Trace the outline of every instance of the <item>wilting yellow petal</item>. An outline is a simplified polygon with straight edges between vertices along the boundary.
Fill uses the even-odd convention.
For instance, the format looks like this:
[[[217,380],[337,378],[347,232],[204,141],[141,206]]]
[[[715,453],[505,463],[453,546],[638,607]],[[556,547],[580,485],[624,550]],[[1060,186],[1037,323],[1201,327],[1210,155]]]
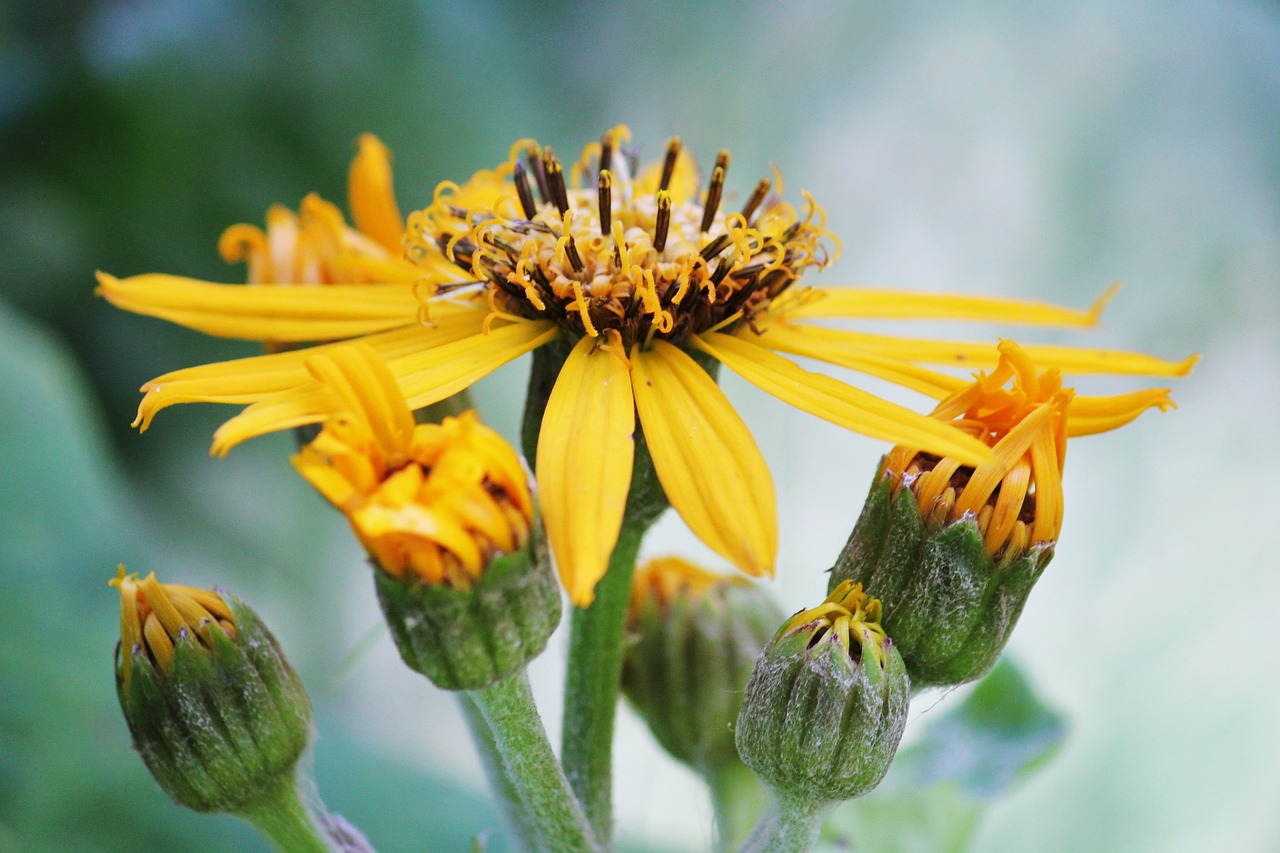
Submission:
[[[412,323],[419,309],[420,301],[410,283],[342,285],[226,285],[161,274],[149,274],[120,279],[99,271],[97,292],[118,308],[167,320],[211,335],[258,340],[310,341],[352,337]]]
[[[305,368],[305,360],[347,344],[345,341],[303,349],[214,363],[173,371],[146,383],[142,388],[145,393],[133,425],[145,430],[159,410],[178,403],[203,402],[238,404],[252,403],[306,383],[312,378]],[[415,325],[361,338],[385,361],[466,338],[478,333],[488,310],[469,309],[464,312],[442,314],[431,327]],[[433,318],[441,313],[433,311]]]
[[[637,409],[657,475],[671,503],[691,529],[703,542],[750,575],[773,574],[777,547],[776,501],[773,484],[764,460],[746,426],[715,383],[694,360],[674,346],[659,339],[648,351],[632,348],[633,381]]]
[[[1078,396],[1073,399],[1069,411],[1067,425],[1067,435],[1071,437],[1095,434],[1112,430],[1129,423],[1149,408],[1159,408],[1162,412],[1175,405],[1169,397],[1170,389],[1147,389],[1125,394],[1110,396]]]
[[[989,370],[997,364],[999,353],[989,342],[962,342],[904,338],[820,327],[798,322],[805,335],[839,346],[852,356],[871,355],[895,358],[911,362],[960,366]],[[1185,375],[1192,369],[1199,356],[1191,356],[1177,363],[1139,353],[1119,351],[1032,344],[1021,347],[1042,368],[1057,368],[1067,374],[1094,374]]]
[[[412,413],[402,397],[394,376],[375,350],[362,341],[355,341],[308,359],[305,366],[317,381],[332,388],[350,413],[362,420],[385,454],[407,454],[415,429],[415,423]]]
[[[1031,300],[947,294],[916,293],[899,290],[886,290],[855,287],[813,288],[812,293],[821,298],[809,298],[798,302],[785,312],[787,317],[800,317],[969,320],[1035,325],[1088,327],[1096,324],[1103,309],[1119,289],[1119,283],[1114,283],[1085,311]]]
[[[384,144],[373,134],[366,133],[359,137],[359,151],[352,163],[349,174],[349,201],[352,217],[356,227],[396,256],[401,254],[404,223],[394,195],[390,153]]]
[[[751,383],[791,405],[843,427],[896,444],[908,444],[938,455],[955,457],[967,464],[976,465],[992,460],[992,452],[984,443],[943,422],[887,401],[828,376],[807,371],[790,361],[755,343],[756,339],[714,333],[692,338],[692,344],[713,356]]]
[[[550,394],[539,433],[536,462],[539,497],[548,538],[562,581],[575,605],[586,607],[593,599],[595,586],[605,572],[621,526],[633,468],[635,416],[631,376],[627,364],[615,354],[595,347],[596,339],[582,338],[569,354]]]
[[[763,321],[755,324],[755,329],[745,324],[736,334],[771,349],[812,358],[867,374],[938,399],[943,399],[968,384],[966,380],[916,365],[900,359],[872,354],[859,345],[850,345],[846,342],[831,337],[811,334],[812,326],[775,321],[770,323],[767,317]]]
[[[477,333],[458,341],[392,360],[388,364],[410,408],[418,409],[457,393],[504,364],[554,338],[559,332],[550,322],[515,323],[493,329],[488,335]],[[334,392],[314,380],[258,401],[224,424],[215,432],[212,453],[222,455],[237,444],[262,434],[318,422],[335,411],[339,401]]]

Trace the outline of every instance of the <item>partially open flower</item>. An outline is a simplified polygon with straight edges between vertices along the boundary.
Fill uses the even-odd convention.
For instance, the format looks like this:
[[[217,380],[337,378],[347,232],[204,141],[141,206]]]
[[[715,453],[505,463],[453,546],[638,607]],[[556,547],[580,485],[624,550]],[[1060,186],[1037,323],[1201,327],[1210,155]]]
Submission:
[[[470,412],[437,424],[417,424],[387,367],[363,343],[334,348],[307,361],[308,368],[329,395],[333,413],[317,437],[292,459],[299,472],[344,514],[377,568],[374,581],[388,622],[406,663],[448,689],[475,689],[513,672],[542,650],[560,615],[559,593],[546,556],[525,469],[512,447]]]
[[[903,661],[881,624],[881,602],[865,594],[860,584],[845,582],[838,585],[821,605],[798,613],[782,626],[755,666],[747,686],[737,728],[737,746],[742,759],[782,797],[819,804],[852,798],[872,789],[881,781],[894,757],[905,726],[911,687]]]
[[[121,640],[116,653],[116,681],[119,700],[138,752],[162,788],[181,804],[198,811],[240,812],[282,784],[290,784],[298,759],[310,741],[310,702],[273,636],[246,605],[226,593],[158,582],[153,572],[141,580],[121,569],[111,584],[119,589],[121,600]]]
[[[1165,409],[1172,405],[1167,389],[1151,389],[1110,397],[1084,397],[1065,387],[1058,369],[1038,370],[1029,355],[1013,341],[1003,341],[997,367],[941,402],[932,414],[992,446],[994,460],[976,466],[902,445],[888,453],[857,525],[832,572],[831,587],[848,580],[858,581],[883,600],[891,616],[884,625],[900,649],[916,686],[962,683],[981,676],[995,663],[1034,583],[1050,560],[1063,523],[1062,475],[1068,437],[1104,432],[1126,424],[1150,407]]]
[[[680,558],[669,557],[651,561],[635,570],[628,619],[628,644],[622,679],[623,692],[647,722],[656,739],[673,756],[708,777],[724,771],[726,765],[739,763],[732,730],[742,701],[742,693],[757,658],[783,616],[765,591],[743,578],[710,573]]]

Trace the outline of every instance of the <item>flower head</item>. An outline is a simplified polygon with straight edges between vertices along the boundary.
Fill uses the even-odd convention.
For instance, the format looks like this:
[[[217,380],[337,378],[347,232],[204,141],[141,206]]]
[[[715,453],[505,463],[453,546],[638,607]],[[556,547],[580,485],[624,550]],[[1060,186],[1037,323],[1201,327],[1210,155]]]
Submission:
[[[526,475],[515,451],[497,434],[481,424],[474,411],[436,424],[416,424],[388,369],[367,346],[356,344],[333,349],[308,361],[309,370],[338,398],[337,410],[316,438],[293,458],[298,471],[347,517],[356,535],[380,568],[396,578],[411,572],[427,583],[468,590],[495,556],[524,548],[533,524],[533,505]]]
[[[951,426],[799,366],[779,353],[806,356],[876,376],[943,400],[965,383],[921,365],[995,366],[990,348],[980,344],[902,339],[823,326],[838,318],[939,318],[1085,326],[1095,322],[1104,299],[1085,312],[1024,301],[902,293],[870,289],[813,289],[797,284],[803,271],[827,264],[833,243],[820,208],[808,195],[802,212],[781,199],[779,181],[761,180],[740,205],[728,203],[726,152],[701,183],[691,158],[674,139],[659,161],[640,168],[625,128],[615,128],[567,168],[551,149],[521,140],[498,168],[479,172],[464,184],[443,183],[429,206],[409,216],[404,247],[418,277],[409,283],[398,272],[374,283],[312,287],[221,286],[157,276],[101,279],[101,293],[115,304],[220,334],[284,341],[326,341],[359,336],[386,363],[410,409],[441,401],[525,353],[553,342],[567,353],[541,416],[536,465],[541,507],[552,549],[575,604],[589,604],[618,537],[631,478],[635,435],[639,427],[669,502],[704,543],[753,576],[772,573],[777,544],[775,496],[767,467],[744,423],[702,365],[716,360],[782,401],[857,432],[979,464],[991,461],[988,446]],[[336,398],[307,370],[307,352],[279,353],[172,372],[147,383],[137,422],[145,428],[157,411],[173,403],[202,401],[250,405],[216,432],[213,449],[219,453],[255,435],[329,419]],[[1181,374],[1191,367],[1136,354],[1044,347],[1030,351],[1065,370]],[[367,214],[352,194],[358,225],[372,236],[386,234],[393,217]],[[357,170],[369,186],[390,186],[382,170]]]
[[[913,492],[927,527],[934,529],[969,516],[975,518],[987,552],[1000,563],[1018,559],[1030,549],[1057,541],[1063,518],[1062,476],[1068,437],[1107,431],[1127,423],[1149,408],[1166,409],[1173,405],[1167,389],[1150,389],[1112,397],[1077,397],[1072,388],[1063,388],[1061,372],[1054,367],[1040,372],[1025,350],[1010,340],[999,344],[1000,361],[990,374],[979,374],[973,382],[939,404],[932,414],[992,446],[995,458],[973,467],[954,457],[942,457],[907,446],[898,446],[885,458],[884,469],[895,489],[906,488]]]

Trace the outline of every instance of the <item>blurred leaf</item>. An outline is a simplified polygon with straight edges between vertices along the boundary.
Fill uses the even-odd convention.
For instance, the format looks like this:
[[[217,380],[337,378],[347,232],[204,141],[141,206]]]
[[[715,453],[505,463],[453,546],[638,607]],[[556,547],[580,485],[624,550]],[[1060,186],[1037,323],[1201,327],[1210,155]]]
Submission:
[[[824,840],[830,850],[864,850],[879,853],[963,853],[981,820],[985,804],[1047,761],[1061,743],[1067,727],[1061,715],[1041,703],[1017,666],[1005,657],[962,704],[929,726],[919,741],[900,751],[885,781],[870,795],[837,807],[824,828]]]

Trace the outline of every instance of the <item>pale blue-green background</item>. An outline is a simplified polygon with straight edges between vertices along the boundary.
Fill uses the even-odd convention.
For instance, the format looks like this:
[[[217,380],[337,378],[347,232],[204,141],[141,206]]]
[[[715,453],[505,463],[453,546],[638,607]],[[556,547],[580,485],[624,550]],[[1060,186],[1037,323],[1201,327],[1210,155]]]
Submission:
[[[190,406],[164,412],[146,436],[128,430],[139,383],[170,368],[254,351],[113,310],[91,296],[92,270],[176,272],[232,282],[214,249],[220,229],[315,190],[341,202],[354,137],[371,129],[394,148],[401,205],[423,205],[435,182],[497,163],[515,138],[532,135],[567,152],[624,120],[651,156],[675,133],[704,161],[731,147],[730,185],[740,196],[776,162],[794,200],[805,187],[823,203],[846,252],[818,281],[1027,296],[1083,306],[1116,277],[1127,283],[1097,332],[1024,336],[1204,357],[1194,375],[1173,385],[1180,409],[1071,446],[1065,527],[1057,558],[1031,598],[1011,647],[1045,697],[1072,721],[1060,758],[995,806],[979,834],[979,851],[1271,851],[1280,849],[1280,642],[1275,440],[1280,418],[1280,13],[1265,2],[846,4],[384,4],[121,1],[9,4],[0,9],[0,772],[0,850],[259,849],[231,820],[190,816],[169,807],[129,751],[109,675],[116,602],[105,583],[117,561],[179,581],[227,585],[250,599],[281,636],[316,700],[321,720],[316,772],[329,803],[363,825],[381,850],[456,849],[493,819],[452,701],[403,670],[379,624],[367,577],[343,524],[290,471],[287,435],[257,440],[220,461],[204,456],[211,430],[230,410]],[[815,601],[860,504],[881,446],[786,408],[729,375],[724,381],[772,465],[782,504],[778,595],[790,609]],[[671,849],[701,849],[712,836],[708,811],[693,779],[665,758],[629,712],[621,721],[616,791],[623,837]],[[523,364],[480,385],[486,418],[514,436]],[[557,730],[563,637],[533,667],[549,727]],[[707,555],[671,517],[646,549]],[[879,329],[988,338],[1017,330],[883,324]],[[1080,393],[1123,391],[1141,383],[1082,379]],[[926,696],[916,715],[942,713]]]

